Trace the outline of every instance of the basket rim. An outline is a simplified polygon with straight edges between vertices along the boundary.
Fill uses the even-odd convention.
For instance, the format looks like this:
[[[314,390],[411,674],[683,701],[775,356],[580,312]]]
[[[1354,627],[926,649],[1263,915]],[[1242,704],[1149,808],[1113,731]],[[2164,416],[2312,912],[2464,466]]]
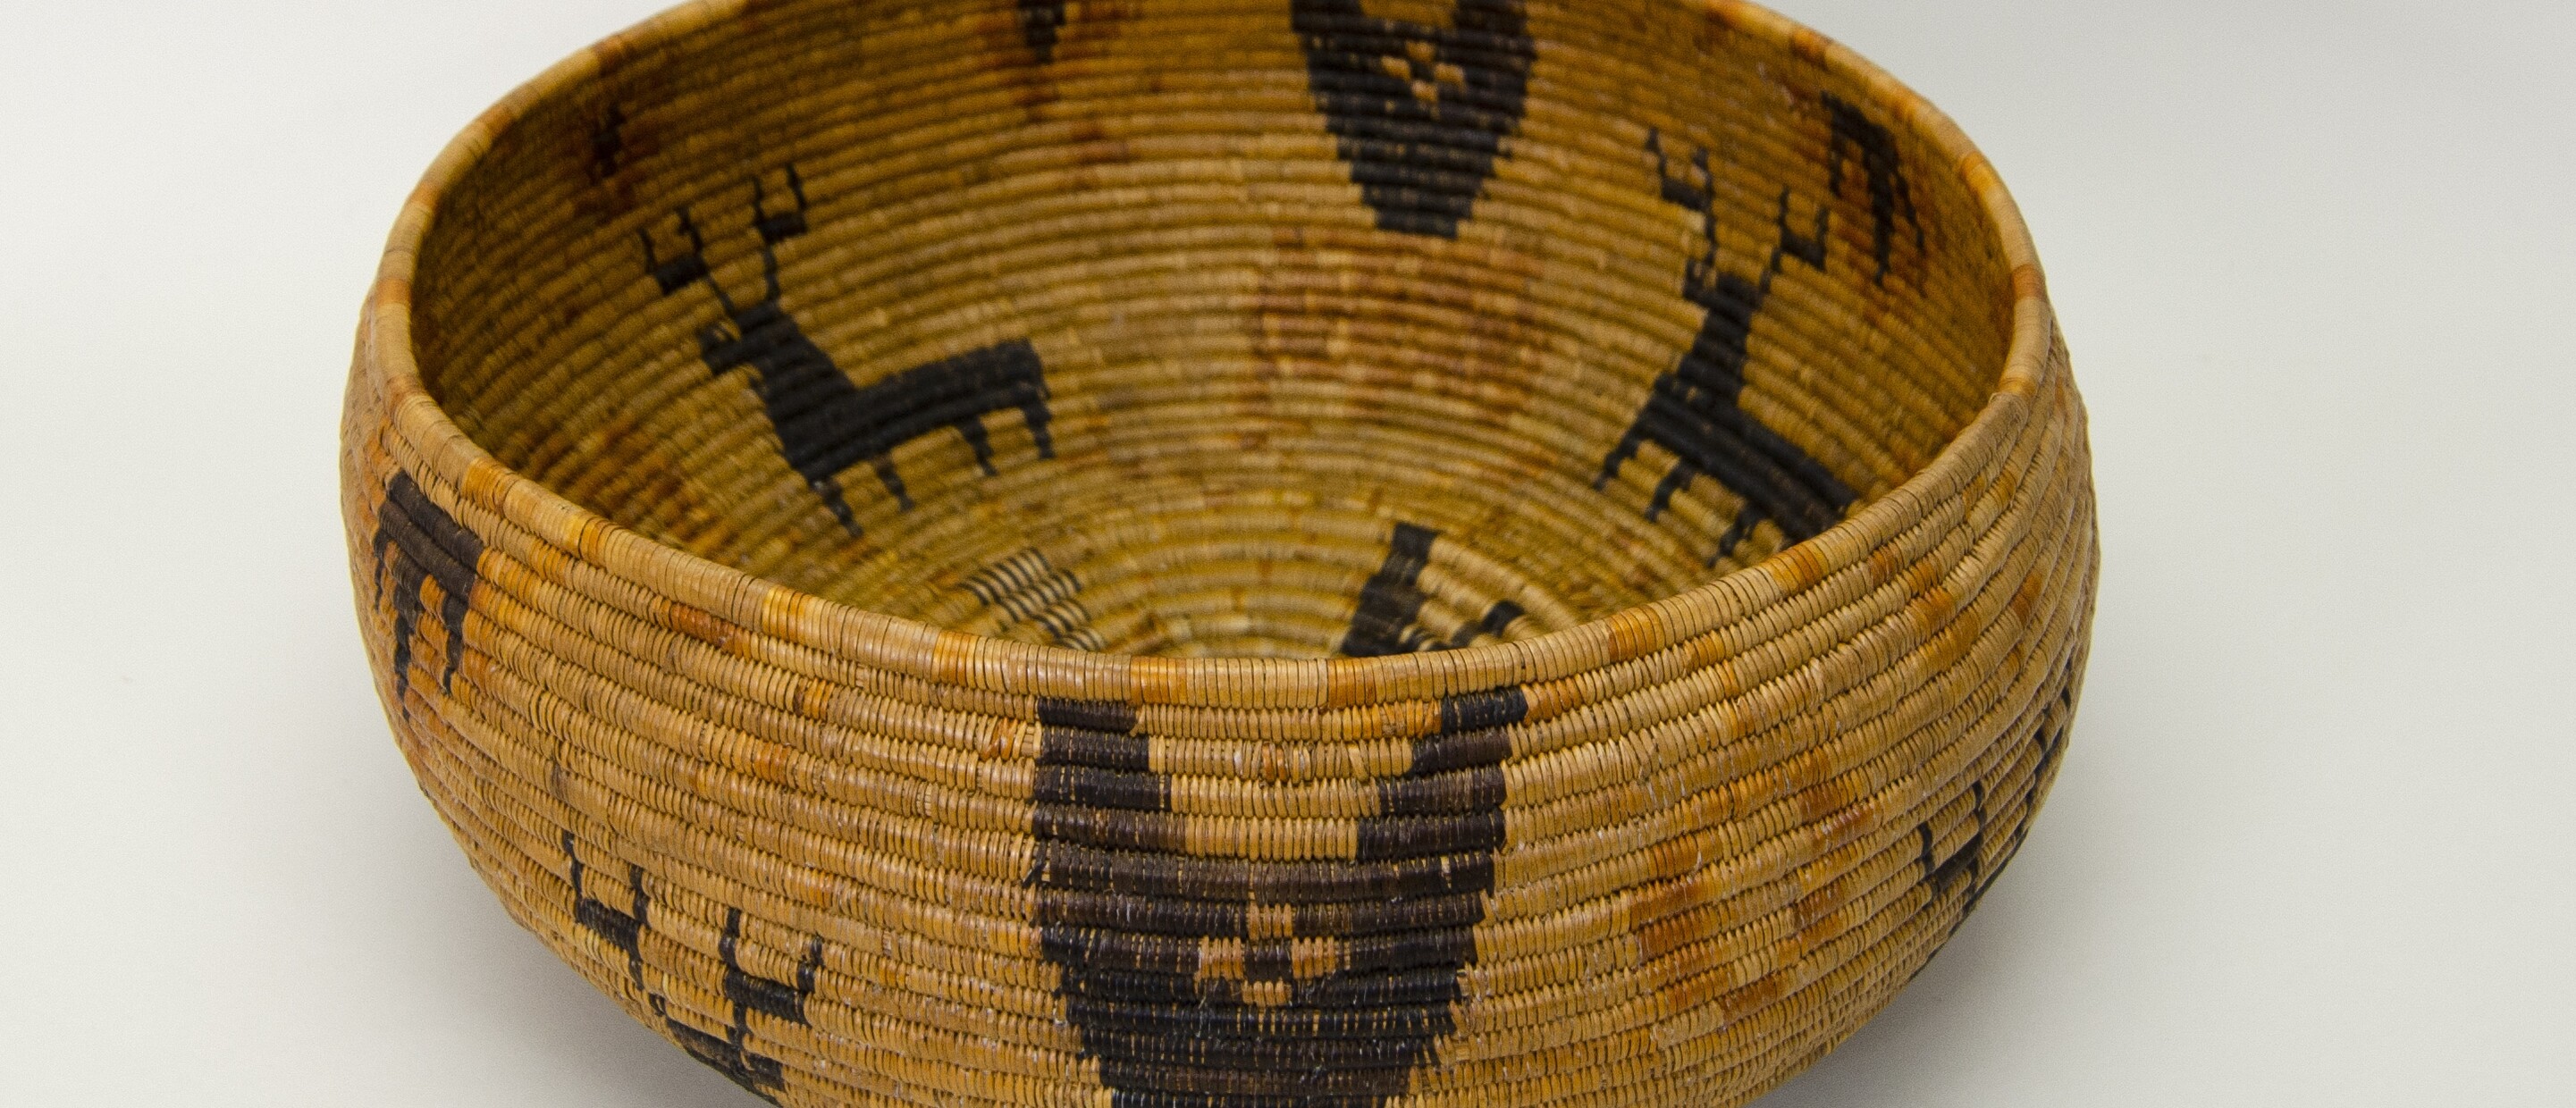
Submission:
[[[1640,0],[1697,9],[1733,30],[1753,35],[1865,90],[1868,102],[1944,156],[1989,220],[2009,272],[2013,301],[2010,343],[1994,390],[1978,413],[1914,474],[1835,526],[1758,563],[1667,597],[1530,639],[1366,659],[1174,658],[1105,654],[975,635],[831,600],[720,563],[627,529],[498,461],[463,432],[424,388],[412,344],[411,299],[419,256],[443,200],[509,129],[536,108],[635,58],[754,11],[764,0],[689,0],[573,54],[511,91],[450,139],[406,199],[389,237],[359,325],[357,373],[375,375],[390,421],[447,483],[551,544],[760,632],[864,666],[990,693],[1183,705],[1342,708],[1402,702],[1564,678],[1659,651],[1726,626],[1858,559],[1899,531],[1902,505],[1950,482],[1980,444],[2017,436],[2033,412],[2055,337],[2055,324],[2035,246],[2014,200],[1987,159],[1948,116],[1856,51],[1749,0]]]

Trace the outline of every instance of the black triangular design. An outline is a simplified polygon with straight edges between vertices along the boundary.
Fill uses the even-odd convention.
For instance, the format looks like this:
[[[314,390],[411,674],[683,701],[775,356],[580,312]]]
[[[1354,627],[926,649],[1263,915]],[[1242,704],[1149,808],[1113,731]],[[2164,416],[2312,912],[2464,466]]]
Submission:
[[[1339,151],[1383,230],[1455,239],[1524,115],[1527,81],[1535,55],[1522,0],[1457,0],[1451,27],[1367,16],[1358,0],[1294,0],[1293,22],[1305,54],[1313,98],[1339,142]]]

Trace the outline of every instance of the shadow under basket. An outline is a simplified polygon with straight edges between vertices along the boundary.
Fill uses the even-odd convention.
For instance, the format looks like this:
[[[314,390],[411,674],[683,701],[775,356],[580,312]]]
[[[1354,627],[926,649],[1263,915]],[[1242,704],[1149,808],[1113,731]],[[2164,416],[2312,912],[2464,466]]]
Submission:
[[[754,1094],[779,1103],[1208,1108],[1741,1104],[1844,1040],[1927,962],[2013,857],[2060,761],[2082,674],[2098,558],[2083,417],[2026,230],[1988,165],[1940,114],[1850,52],[1757,7],[1703,0],[739,0],[687,6],[576,56],[510,96],[447,149],[400,217],[364,322],[344,419],[343,502],[362,624],[394,733],[431,801],[511,914],[620,1005]]]

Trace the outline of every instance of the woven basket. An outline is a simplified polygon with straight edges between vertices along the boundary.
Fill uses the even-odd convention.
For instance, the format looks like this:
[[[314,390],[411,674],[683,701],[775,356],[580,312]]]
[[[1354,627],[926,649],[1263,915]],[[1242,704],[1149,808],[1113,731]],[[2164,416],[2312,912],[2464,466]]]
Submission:
[[[438,161],[398,222],[366,315],[345,413],[344,504],[363,626],[395,734],[428,795],[510,913],[632,1013],[754,1093],[783,1104],[1245,1106],[1736,1104],[1753,1098],[1847,1037],[1934,954],[2013,855],[2059,763],[2082,671],[2097,559],[2083,419],[2026,232],[1991,169],[1938,113],[1847,51],[1756,7],[1713,0],[735,0],[686,7],[563,63],[477,121]]]

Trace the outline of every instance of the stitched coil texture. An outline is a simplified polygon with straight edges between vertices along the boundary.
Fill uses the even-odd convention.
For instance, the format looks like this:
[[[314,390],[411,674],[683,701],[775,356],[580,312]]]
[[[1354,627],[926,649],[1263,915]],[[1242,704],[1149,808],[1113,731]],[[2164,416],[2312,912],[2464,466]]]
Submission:
[[[489,112],[441,158],[399,224],[363,328],[344,419],[343,501],[361,622],[394,734],[432,804],[507,910],[593,983],[689,1054],[771,1103],[1263,1108],[1744,1104],[1830,1050],[1889,1000],[1957,930],[2021,846],[2065,752],[2083,673],[2098,561],[2083,413],[2027,237],[1991,169],[1939,114],[1839,46],[1750,5],[1692,0],[740,0],[691,5],[577,55]]]

